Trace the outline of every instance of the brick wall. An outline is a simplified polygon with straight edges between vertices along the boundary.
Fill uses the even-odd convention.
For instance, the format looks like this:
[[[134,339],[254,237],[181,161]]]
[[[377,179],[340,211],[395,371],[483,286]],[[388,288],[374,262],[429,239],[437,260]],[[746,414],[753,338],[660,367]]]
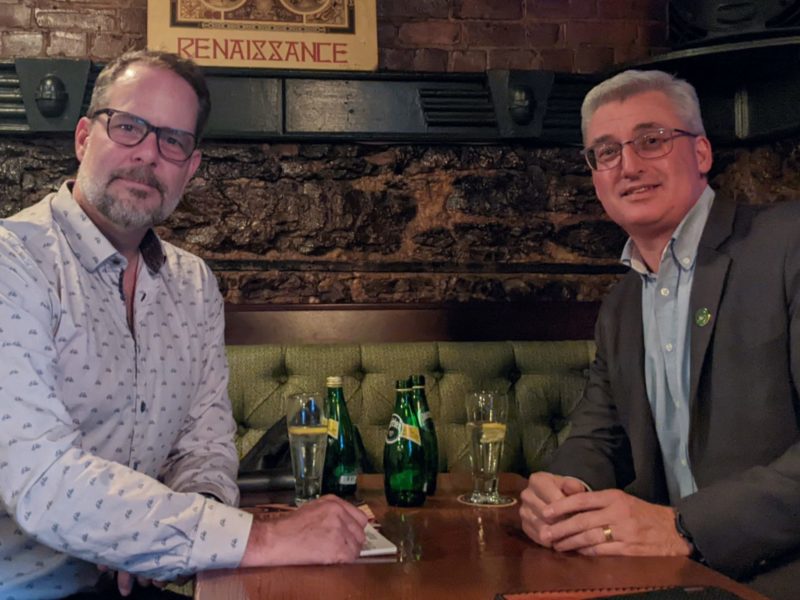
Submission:
[[[381,68],[393,70],[454,71],[480,71],[490,68],[538,69],[581,72],[596,72],[617,63],[629,62],[664,50],[666,27],[666,0],[378,0],[380,61]]]
[[[59,1],[31,0],[0,0],[0,58],[31,57],[88,57],[101,62],[115,56],[128,49],[144,47],[146,38],[146,0],[93,1],[89,0]]]
[[[452,71],[480,71],[490,68],[538,69],[595,73],[617,63],[626,63],[664,50],[666,0],[377,0],[380,68],[387,70]],[[144,47],[146,37],[146,0],[95,1],[91,0],[0,0],[0,58],[45,56],[88,57],[102,63],[127,49]]]

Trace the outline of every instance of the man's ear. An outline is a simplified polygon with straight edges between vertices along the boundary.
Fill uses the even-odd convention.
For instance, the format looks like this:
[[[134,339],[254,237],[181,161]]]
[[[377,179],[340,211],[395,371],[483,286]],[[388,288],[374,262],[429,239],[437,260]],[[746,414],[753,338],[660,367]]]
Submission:
[[[188,167],[183,187],[185,187],[191,179],[200,165],[202,157],[202,153],[199,149],[195,149],[192,154],[188,161]]]
[[[695,148],[696,158],[699,170],[705,177],[711,169],[713,162],[713,157],[712,148],[710,142],[706,136],[698,136],[696,139]]]
[[[92,122],[88,117],[82,117],[77,123],[74,136],[75,152],[77,158],[80,163],[82,161],[87,149],[89,135]]]

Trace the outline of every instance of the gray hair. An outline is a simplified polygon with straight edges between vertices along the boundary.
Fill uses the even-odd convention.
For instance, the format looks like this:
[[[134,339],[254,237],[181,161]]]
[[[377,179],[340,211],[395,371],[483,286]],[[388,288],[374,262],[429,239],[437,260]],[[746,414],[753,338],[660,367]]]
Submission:
[[[694,87],[686,81],[665,72],[656,70],[643,71],[637,70],[627,70],[599,84],[590,90],[584,99],[581,110],[581,125],[584,142],[586,142],[588,125],[595,112],[602,106],[610,102],[621,101],[642,93],[654,91],[663,93],[671,102],[678,116],[689,130],[694,133],[705,135],[698,98]]]

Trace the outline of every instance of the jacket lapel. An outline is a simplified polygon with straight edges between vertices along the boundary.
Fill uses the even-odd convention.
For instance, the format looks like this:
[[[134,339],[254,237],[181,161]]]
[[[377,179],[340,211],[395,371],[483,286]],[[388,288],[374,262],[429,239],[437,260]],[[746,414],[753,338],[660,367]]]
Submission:
[[[626,404],[628,417],[628,433],[632,448],[636,474],[636,478],[628,490],[635,495],[653,502],[665,502],[668,497],[661,453],[644,377],[644,345],[641,294],[641,276],[632,272],[627,277],[624,301],[619,304],[620,311],[617,317],[619,325],[617,343],[618,355],[620,363],[616,369],[624,386],[618,402]]]
[[[619,372],[624,375],[621,379],[626,385],[623,398],[637,403],[636,410],[632,410],[631,414],[639,414],[639,410],[643,408],[652,422],[652,416],[647,396],[644,378],[644,349],[642,315],[641,278],[638,274],[630,272],[625,292],[627,297],[625,301],[620,304],[621,310],[618,316],[619,330],[618,342]]]
[[[698,247],[694,280],[690,301],[691,337],[690,376],[690,397],[692,406],[696,406],[696,399],[701,372],[711,337],[714,331],[720,301],[730,264],[730,257],[717,249],[732,234],[736,205],[718,198],[714,202]]]

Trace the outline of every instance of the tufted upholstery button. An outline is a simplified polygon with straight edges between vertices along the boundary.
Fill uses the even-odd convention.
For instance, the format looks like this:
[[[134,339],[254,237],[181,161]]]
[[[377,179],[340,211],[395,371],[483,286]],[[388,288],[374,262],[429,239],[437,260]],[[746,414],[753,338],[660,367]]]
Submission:
[[[288,381],[288,376],[284,374],[283,374],[276,376],[276,381],[280,384],[282,385],[287,383]]]
[[[439,381],[443,378],[444,374],[445,373],[441,370],[435,370],[430,373],[430,374],[434,380]]]
[[[559,415],[551,415],[549,421],[549,427],[556,433],[558,433],[565,428],[567,424],[567,420],[563,416]]]
[[[352,376],[355,380],[360,382],[363,381],[365,374],[362,370],[357,370],[352,373]]]
[[[508,379],[512,384],[517,382],[520,378],[521,377],[521,373],[518,369],[514,368],[508,372],[507,377]]]

